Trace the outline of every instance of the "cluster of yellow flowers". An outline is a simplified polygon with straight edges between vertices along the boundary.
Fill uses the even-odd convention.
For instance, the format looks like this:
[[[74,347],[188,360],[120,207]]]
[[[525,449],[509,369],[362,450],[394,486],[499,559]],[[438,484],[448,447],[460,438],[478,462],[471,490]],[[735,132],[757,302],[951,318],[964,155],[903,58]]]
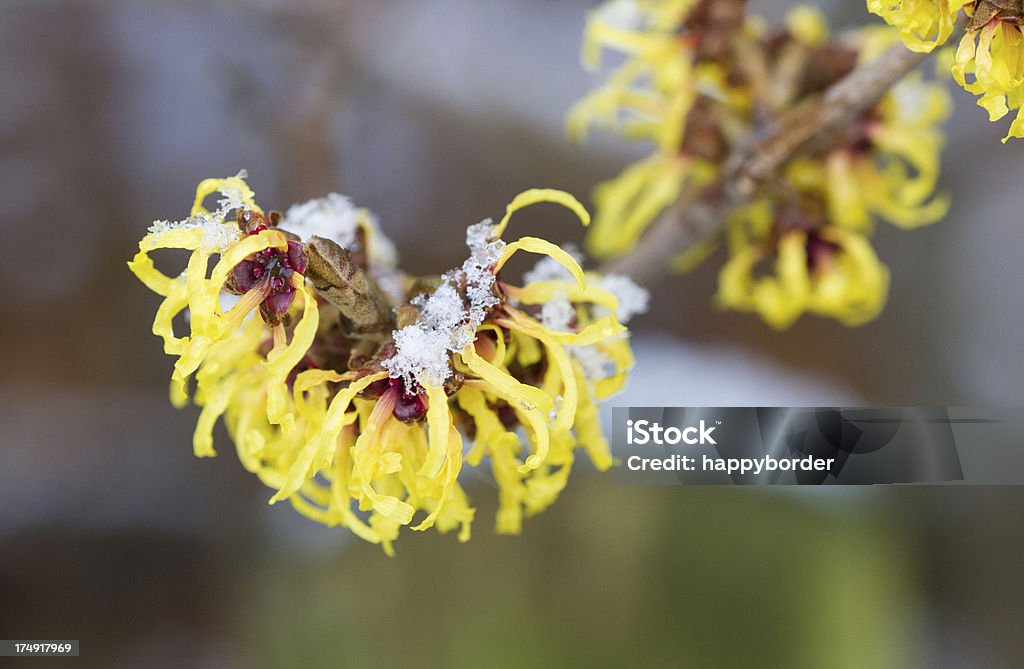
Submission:
[[[590,250],[600,258],[628,253],[646,227],[673,201],[685,205],[722,174],[728,156],[750,136],[804,101],[813,99],[859,64],[875,59],[898,38],[890,28],[871,28],[833,39],[820,12],[807,6],[792,10],[782,28],[774,31],[757,18],[721,9],[744,3],[698,1],[648,2],[614,0],[591,14],[583,56],[588,63],[602,47],[625,52],[625,60],[596,91],[580,102],[569,115],[569,131],[576,136],[591,122],[631,137],[655,141],[656,152],[595,189],[595,225],[587,237]],[[716,302],[720,307],[757,313],[771,326],[785,329],[805,312],[831,317],[849,326],[876,318],[885,304],[889,278],[868,241],[877,218],[908,229],[933,222],[946,215],[948,199],[935,193],[944,138],[939,126],[950,114],[950,98],[941,86],[916,75],[907,77],[837,137],[793,162],[762,188],[754,202],[733,212],[726,225],[729,258],[721,270]],[[685,272],[710,258],[720,242],[713,237],[677,258],[675,269]]]
[[[1024,18],[1024,1],[1015,0],[867,0],[868,9],[896,28],[907,47],[915,51],[928,52],[945,43],[953,31],[958,13],[963,10],[969,19],[965,33],[961,39],[952,66],[952,73],[958,84],[971,93],[979,96],[978,104],[989,112],[990,121],[1000,120],[1012,110],[1018,111],[1004,140],[1024,137],[1024,39],[1022,33]]]
[[[594,191],[595,219],[587,238],[587,249],[595,258],[607,258],[630,250],[660,211],[686,191],[706,185],[716,176],[715,161],[721,157],[722,140],[717,126],[708,120],[713,115],[722,120],[749,104],[743,92],[730,86],[721,67],[692,26],[697,0],[612,0],[590,14],[582,47],[584,65],[593,69],[600,65],[603,48],[612,49],[627,55],[623,63],[598,87],[569,112],[567,124],[570,137],[581,140],[592,123],[630,138],[651,141],[656,148],[652,154],[629,167],[618,177],[599,185]],[[702,111],[692,125],[700,125],[687,134],[688,121],[698,103]]]
[[[276,491],[270,502],[287,500],[301,513],[328,526],[343,526],[390,553],[400,528],[458,530],[460,540],[468,540],[474,511],[458,477],[465,466],[489,466],[499,490],[498,532],[519,533],[523,517],[549,507],[566,484],[578,448],[583,447],[598,470],[611,466],[610,452],[599,426],[596,402],[621,389],[633,361],[626,330],[617,317],[642,307],[647,294],[615,277],[584,273],[573,255],[543,239],[525,237],[507,244],[500,239],[514,211],[537,202],[556,202],[569,208],[587,225],[590,216],[574,198],[557,190],[530,190],[515,198],[498,224],[485,221],[467,229],[470,256],[463,265],[434,280],[409,278],[394,267],[395,255],[370,214],[337,194],[292,207],[284,214],[261,211],[242,175],[200,182],[190,217],[180,222],[155,222],[128,267],[145,285],[164,298],[152,324],[167,353],[177,356],[172,377],[172,402],[183,406],[194,382],[194,402],[202,408],[193,438],[196,456],[214,456],[212,430],[222,417],[244,467]],[[497,275],[507,260],[520,250],[547,257],[524,286],[515,286]],[[158,248],[191,251],[184,273],[174,277],[157,270],[149,254]],[[188,334],[176,336],[174,320],[186,316]],[[218,209],[205,209],[205,199],[219,191]],[[368,310],[382,315],[381,323],[360,316]]]

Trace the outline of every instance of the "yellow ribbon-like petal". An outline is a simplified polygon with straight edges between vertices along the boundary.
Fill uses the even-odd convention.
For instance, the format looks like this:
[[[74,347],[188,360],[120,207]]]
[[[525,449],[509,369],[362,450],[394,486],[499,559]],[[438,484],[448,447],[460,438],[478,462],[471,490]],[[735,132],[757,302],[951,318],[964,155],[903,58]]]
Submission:
[[[505,214],[494,230],[494,236],[501,237],[512,215],[517,211],[525,207],[535,204],[547,202],[559,204],[573,211],[580,220],[584,227],[590,224],[590,215],[579,201],[571,195],[563,191],[554,189],[530,189],[519,194],[507,205]]]
[[[585,291],[587,285],[585,275],[575,258],[560,247],[543,239],[532,237],[523,237],[518,240],[507,245],[502,249],[502,253],[495,266],[495,272],[499,271],[513,254],[520,250],[551,257],[562,265],[573,275],[580,291]]]

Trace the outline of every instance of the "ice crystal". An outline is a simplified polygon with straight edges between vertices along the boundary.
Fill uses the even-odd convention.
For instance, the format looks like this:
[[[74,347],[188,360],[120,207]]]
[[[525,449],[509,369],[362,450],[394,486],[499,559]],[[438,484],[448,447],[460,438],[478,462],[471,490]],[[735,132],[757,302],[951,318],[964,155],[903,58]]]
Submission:
[[[624,324],[636,315],[647,310],[649,299],[649,293],[626,276],[610,274],[602,276],[588,276],[588,282],[612,293],[618,302],[617,320]],[[584,375],[589,381],[594,382],[614,376],[617,372],[615,361],[596,345],[581,346],[569,345],[565,349],[580,365]],[[553,331],[569,331],[572,320],[576,314],[567,289],[563,294],[556,294],[541,307],[540,320],[544,326]],[[541,281],[564,281],[569,286],[574,279],[564,266],[552,258],[544,257],[532,269],[524,274],[525,284]],[[566,245],[562,248],[578,261],[582,261],[582,255],[573,245]],[[598,305],[594,305],[594,314],[599,317],[609,311]]]
[[[225,185],[220,188],[219,192],[222,196],[218,201],[219,208],[218,212],[225,218],[229,212],[243,208],[246,196],[252,194],[244,191],[238,187]],[[236,174],[235,179],[242,180],[248,177],[247,171],[243,169]]]
[[[599,381],[614,376],[617,372],[615,362],[595,345],[586,346],[567,346],[566,349],[575,360],[580,364],[585,378],[592,382]]]
[[[574,307],[566,294],[550,300],[543,305],[541,312],[541,321],[544,326],[551,330],[562,332],[568,332],[572,321],[576,314]]]
[[[243,207],[246,194],[238,187],[224,186],[218,189],[221,197],[218,201],[219,208],[212,213],[200,212],[179,221],[157,220],[147,230],[154,234],[163,234],[171,231],[198,228],[204,231],[200,249],[209,253],[219,253],[241,238],[241,233],[234,221],[227,222],[228,213]],[[247,175],[244,169],[235,176],[239,179],[244,179]]]
[[[299,236],[304,242],[315,236],[333,241],[343,248],[351,249],[356,242],[357,224],[359,211],[349,198],[336,193],[332,193],[324,197],[293,205],[287,210],[280,226]]]
[[[391,241],[381,233],[375,218],[366,210],[356,207],[348,197],[335,193],[326,196],[291,206],[284,215],[281,227],[299,236],[304,242],[315,236],[331,240],[346,249],[354,249],[358,243],[357,232],[361,225],[369,237],[366,250],[371,266],[381,270],[397,265],[397,254]]]
[[[213,253],[222,251],[241,237],[240,229],[233,223],[225,223],[222,213],[220,210],[212,214],[200,213],[178,221],[156,220],[147,230],[154,234],[161,234],[176,230],[199,228],[203,230],[203,238],[201,244],[202,250]]]
[[[612,293],[619,303],[617,318],[624,325],[636,315],[644,312],[648,309],[649,292],[624,275],[608,274],[601,276],[589,276],[587,281]],[[572,282],[573,278],[569,271],[561,264],[551,257],[544,257],[533,268],[524,274],[524,284],[541,281],[561,281]],[[579,262],[583,261],[583,256],[575,246],[568,244],[561,247]],[[545,305],[542,315],[550,308],[550,312],[553,316],[557,309],[565,309],[561,306],[553,306],[549,304]]]
[[[618,302],[618,309],[617,318],[621,323],[626,324],[636,315],[646,312],[649,301],[649,292],[624,275],[606,274],[596,281],[599,286],[615,295]]]
[[[499,303],[494,293],[495,278],[493,268],[500,256],[504,243],[493,237],[493,227],[489,219],[468,228],[466,238],[471,253],[462,266],[443,275],[441,285],[431,294],[416,298],[412,303],[420,309],[420,314],[415,322],[393,333],[397,353],[382,364],[392,378],[402,378],[408,387],[441,385],[451,375],[450,356],[474,341],[476,332],[491,308]]]

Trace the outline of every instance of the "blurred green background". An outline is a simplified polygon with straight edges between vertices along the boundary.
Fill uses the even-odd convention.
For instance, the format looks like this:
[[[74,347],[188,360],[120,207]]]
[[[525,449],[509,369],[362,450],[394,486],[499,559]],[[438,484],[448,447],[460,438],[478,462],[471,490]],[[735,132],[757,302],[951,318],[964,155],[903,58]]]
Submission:
[[[1021,615],[1024,492],[1019,488],[929,487],[810,491],[623,487],[581,463],[558,505],[527,523],[522,537],[496,537],[492,531],[495,490],[480,474],[464,481],[479,509],[472,542],[406,532],[394,557],[266,502],[269,492],[239,467],[222,431],[215,460],[195,460],[189,447],[196,410],[174,411],[165,399],[170,362],[148,330],[157,301],[123,266],[151,220],[183,216],[198,180],[248,169],[259,201],[274,209],[336,189],[376,212],[412,272],[435,272],[462,262],[464,226],[497,213],[522,188],[551,185],[583,196],[643,150],[600,135],[585,147],[570,146],[562,132],[563,113],[592,83],[576,55],[588,2],[527,0],[156,2],[9,0],[0,9],[0,228],[3,232],[0,314],[0,638],[80,638],[79,665],[93,667],[583,666],[806,667],[1015,667],[1024,661]],[[741,405],[1024,405],[1024,370],[1020,341],[1024,309],[1019,141],[1005,146],[968,95],[957,91],[943,182],[956,202],[948,220],[912,234],[882,229],[878,252],[894,272],[890,305],[878,321],[858,330],[807,318],[787,333],[773,333],[748,316],[712,310],[713,267],[661,284],[651,313],[637,320],[639,365],[629,391],[612,404]],[[524,212],[519,231],[578,241],[580,232],[560,219],[549,226],[543,212]],[[860,2],[819,2],[838,27],[871,21]],[[775,18],[792,2],[761,0],[753,8]],[[32,666],[64,666],[70,659],[33,659]]]

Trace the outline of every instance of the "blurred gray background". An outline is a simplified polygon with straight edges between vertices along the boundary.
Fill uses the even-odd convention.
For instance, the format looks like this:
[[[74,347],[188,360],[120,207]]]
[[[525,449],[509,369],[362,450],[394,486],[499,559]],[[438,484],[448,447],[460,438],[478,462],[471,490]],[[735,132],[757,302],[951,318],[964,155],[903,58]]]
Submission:
[[[264,502],[270,494],[238,466],[225,435],[218,431],[219,458],[202,462],[190,456],[195,410],[174,411],[165,398],[171,363],[148,330],[158,300],[129,274],[124,264],[152,219],[184,216],[198,180],[248,169],[259,202],[272,209],[334,190],[375,211],[412,272],[434,273],[462,262],[464,226],[501,212],[509,199],[527,186],[558,187],[581,196],[646,150],[597,133],[585,147],[569,145],[562,130],[564,113],[595,81],[579,67],[578,49],[588,2],[578,0],[115,2],[6,0],[0,11],[0,221],[5,259],[0,262],[0,347],[0,638],[80,638],[85,666],[359,666],[413,662],[437,667],[690,662],[691,666],[1020,667],[1024,493],[1018,488],[928,487],[805,492],[620,488],[582,464],[559,505],[527,523],[522,538],[493,536],[494,491],[481,475],[466,480],[480,508],[472,542],[406,533],[395,558]],[[657,286],[651,312],[636,321],[638,366],[629,390],[612,404],[717,405],[826,404],[1024,406],[1023,189],[1017,184],[1024,143],[999,144],[1006,124],[991,125],[970,96],[956,89],[942,184],[955,201],[947,220],[912,233],[882,227],[875,240],[894,277],[888,307],[876,322],[854,330],[809,317],[780,334],[751,317],[712,309],[717,262]],[[540,208],[522,213],[516,231],[564,242],[582,238],[570,219]],[[860,1],[818,2],[837,27],[872,21]],[[777,19],[792,2],[760,0],[751,8]]]

